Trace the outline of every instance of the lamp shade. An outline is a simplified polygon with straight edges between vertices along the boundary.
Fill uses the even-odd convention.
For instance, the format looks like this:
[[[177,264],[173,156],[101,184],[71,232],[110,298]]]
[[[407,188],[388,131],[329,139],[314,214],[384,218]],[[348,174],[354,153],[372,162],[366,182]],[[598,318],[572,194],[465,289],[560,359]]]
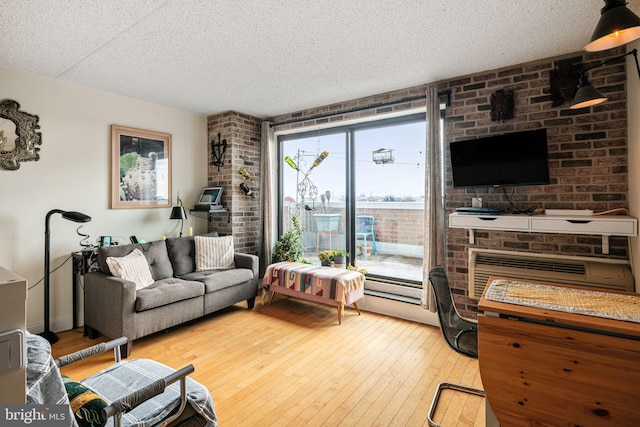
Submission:
[[[600,92],[583,76],[580,80],[580,85],[573,99],[570,104],[570,109],[579,109],[588,107],[602,103],[608,99]]]
[[[186,213],[184,207],[182,206],[177,206],[173,207],[171,212],[170,219],[175,220],[182,220],[187,219]]]
[[[82,213],[74,211],[66,211],[61,214],[63,218],[74,222],[87,222],[91,221],[91,217]]]
[[[636,39],[640,38],[640,18],[626,7],[627,2],[624,0],[605,0],[605,5],[601,10],[601,16],[597,24],[590,41],[584,48],[585,51],[592,52],[605,50],[624,45]]]

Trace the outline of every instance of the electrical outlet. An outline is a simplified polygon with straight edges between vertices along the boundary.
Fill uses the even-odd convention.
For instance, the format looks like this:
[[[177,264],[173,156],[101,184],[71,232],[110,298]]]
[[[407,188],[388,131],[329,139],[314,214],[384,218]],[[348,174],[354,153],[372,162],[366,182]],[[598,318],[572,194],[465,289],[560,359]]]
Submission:
[[[474,197],[473,199],[472,197],[472,207],[477,208],[481,208],[482,206],[482,198],[478,198]]]

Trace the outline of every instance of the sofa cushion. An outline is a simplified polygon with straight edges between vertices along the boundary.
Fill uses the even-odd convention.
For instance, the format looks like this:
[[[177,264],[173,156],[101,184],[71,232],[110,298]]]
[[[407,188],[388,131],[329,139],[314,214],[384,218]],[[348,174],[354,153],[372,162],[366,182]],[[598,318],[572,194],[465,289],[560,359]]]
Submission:
[[[122,257],[107,257],[106,261],[112,275],[135,283],[137,290],[147,287],[154,282],[147,260],[142,252],[137,248],[128,254]]]
[[[253,279],[253,270],[241,268],[235,268],[237,269],[219,270],[209,270],[190,273],[180,277],[183,279],[198,281],[203,283],[205,287],[205,293],[209,293],[244,283]]]
[[[136,292],[136,311],[138,312],[147,310],[176,302],[204,295],[205,287],[203,283],[195,281],[189,281],[176,278],[167,278],[155,282],[151,285]]]
[[[166,242],[168,254],[171,261],[174,273],[177,277],[195,271],[195,254],[194,237],[188,236],[186,237],[168,238]]]
[[[143,251],[149,263],[153,276],[154,280],[159,280],[172,277],[174,276],[173,268],[167,250],[166,241],[161,240],[151,242],[142,244]]]
[[[129,245],[119,245],[104,247],[100,247],[98,250],[97,258],[100,271],[107,274],[111,274],[111,270],[105,260],[109,257],[123,257],[129,254],[135,249],[142,249],[141,244],[131,244]]]
[[[154,280],[158,280],[174,276],[172,265],[168,255],[166,242],[162,240],[140,244],[114,245],[115,246],[101,247],[98,251],[98,263],[101,271],[110,275],[111,271],[106,263],[106,257],[122,257],[127,255],[135,249],[139,249],[145,256],[149,265]]]
[[[168,238],[166,242],[169,258],[170,258],[175,276],[178,277],[196,271],[195,258],[195,248],[194,237],[190,236],[184,236],[186,237]],[[204,236],[215,237],[219,236],[217,232],[212,232],[202,235]]]
[[[216,237],[194,236],[195,250],[195,261],[196,267],[195,271],[202,271],[216,269],[222,269],[235,268],[234,259],[234,253],[233,236]]]

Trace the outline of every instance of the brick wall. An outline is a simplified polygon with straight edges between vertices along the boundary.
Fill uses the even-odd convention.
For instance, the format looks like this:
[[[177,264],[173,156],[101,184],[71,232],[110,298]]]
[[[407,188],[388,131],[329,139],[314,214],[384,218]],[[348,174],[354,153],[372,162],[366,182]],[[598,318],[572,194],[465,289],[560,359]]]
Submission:
[[[211,164],[211,147],[209,143],[208,152],[208,186],[223,186],[222,202],[229,214],[216,213],[212,215],[208,230],[226,234],[232,234],[234,238],[234,247],[237,252],[257,254],[258,250],[260,216],[259,211],[260,153],[261,119],[233,111],[228,111],[208,117],[208,141],[217,140],[217,134],[221,133],[221,139],[227,139],[227,149],[224,161],[224,165],[219,168]],[[241,182],[245,182],[252,190],[255,198],[248,197],[239,187]],[[237,171],[243,167],[253,176],[253,182],[247,180]]]
[[[287,124],[276,126],[276,131],[287,131],[311,127],[324,126],[340,126],[349,121],[354,120],[366,119],[393,113],[397,113],[425,106],[425,95],[426,85],[413,87],[357,99],[281,115],[268,119],[275,123],[283,123],[297,119],[296,123]],[[396,104],[387,106],[383,104],[399,102]],[[321,115],[329,117],[316,117]]]
[[[589,78],[593,85],[610,98],[608,102],[589,108],[570,111],[568,103],[553,108],[550,93],[549,73],[561,62],[583,62],[585,68],[598,64],[603,60],[625,53],[623,48],[596,54],[579,53],[565,57],[528,63],[458,78],[441,83],[440,88],[453,90],[452,101],[447,110],[446,128],[447,142],[470,139],[509,132],[542,128],[547,128],[551,185],[541,186],[509,187],[506,192],[510,195],[513,188],[513,201],[520,209],[535,206],[545,209],[591,209],[598,212],[627,207],[627,169],[626,74],[624,62],[603,67],[589,72]],[[504,232],[477,230],[475,247],[530,252],[587,256],[601,256],[601,239],[597,236]],[[448,273],[459,309],[466,315],[473,315],[477,310],[477,301],[467,298],[468,244],[467,231],[462,229],[448,229],[447,240]],[[452,189],[450,162],[447,152],[447,214],[457,207],[471,205],[471,198],[476,194],[483,199],[483,204],[505,209],[508,205],[502,189]],[[515,101],[514,118],[503,122],[492,122],[490,116],[490,97],[498,89],[513,90]],[[610,257],[627,259],[627,237],[611,237]]]
[[[609,102],[581,110],[570,110],[567,103],[553,108],[550,93],[550,73],[556,65],[566,62],[583,63],[586,68],[623,53],[623,48],[597,53],[577,53],[449,79],[438,83],[439,90],[452,90],[451,105],[447,107],[446,143],[461,140],[530,129],[547,128],[550,163],[551,185],[541,186],[514,187],[513,202],[520,207],[538,206],[544,209],[592,209],[599,212],[617,208],[627,208],[627,151],[626,68],[624,63],[613,64],[588,72],[591,83],[609,97]],[[391,106],[375,106],[425,94],[426,84],[405,89],[277,116],[269,120],[278,123],[298,118],[303,121],[276,127],[280,132],[317,126],[340,125],[349,120],[364,119],[424,106],[425,100],[413,100]],[[503,232],[477,230],[475,247],[586,256],[601,256],[601,240],[598,236]],[[464,315],[473,317],[477,311],[477,301],[467,297],[468,239],[465,229],[447,229],[447,264],[457,306]],[[490,118],[490,98],[498,89],[513,90],[515,99],[515,118],[502,122],[492,122]],[[473,191],[453,189],[450,168],[447,172],[447,214],[457,207],[470,205]],[[502,190],[476,189],[483,202],[496,207],[504,207],[506,203]],[[610,257],[627,259],[627,237],[610,237]],[[331,114],[330,118],[317,118],[319,114]]]

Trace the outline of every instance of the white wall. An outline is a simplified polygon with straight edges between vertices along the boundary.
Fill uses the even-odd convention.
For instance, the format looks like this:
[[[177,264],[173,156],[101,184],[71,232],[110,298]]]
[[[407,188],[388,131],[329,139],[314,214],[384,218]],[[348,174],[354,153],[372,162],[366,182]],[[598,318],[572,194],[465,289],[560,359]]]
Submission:
[[[640,218],[640,123],[640,80],[639,78],[634,57],[630,55],[627,60],[627,91],[628,150],[628,187],[629,207],[630,215],[636,218]],[[637,270],[640,265],[640,240],[638,237],[630,238],[632,252],[630,259],[632,264],[636,287],[636,292],[640,292],[640,271]],[[640,41],[636,41],[627,47],[628,51],[636,48],[640,49]]]
[[[131,234],[148,241],[158,239],[162,235],[177,236],[180,221],[169,221],[170,208],[109,210],[110,124],[116,124],[172,134],[172,179],[174,204],[177,190],[188,209],[207,182],[207,137],[206,116],[169,108],[56,80],[0,68],[0,99],[11,99],[19,102],[22,111],[39,116],[42,136],[40,161],[23,162],[17,171],[0,170],[0,265],[27,279],[30,287],[43,277],[45,215],[50,209],[76,210],[93,217],[81,229],[94,241],[101,235],[112,235],[117,242],[126,243]],[[71,329],[72,323],[71,260],[51,275],[51,329],[57,331]],[[51,218],[51,263],[52,269],[64,262],[72,251],[79,250],[81,237],[76,234],[77,223],[67,221],[54,214]],[[42,282],[28,292],[27,324],[30,331],[38,333],[43,329],[43,286]],[[189,216],[184,229],[193,225],[195,234],[206,232],[207,220]],[[80,289],[80,310],[83,296]]]

